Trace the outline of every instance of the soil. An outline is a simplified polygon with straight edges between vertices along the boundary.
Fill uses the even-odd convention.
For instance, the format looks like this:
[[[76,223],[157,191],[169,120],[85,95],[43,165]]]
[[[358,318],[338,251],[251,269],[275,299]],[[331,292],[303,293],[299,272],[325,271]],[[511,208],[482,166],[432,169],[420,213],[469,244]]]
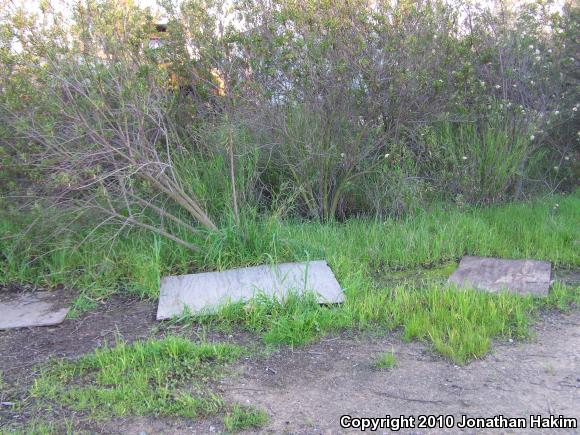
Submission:
[[[471,417],[492,417],[499,414],[511,417],[552,414],[580,418],[580,310],[567,313],[544,313],[534,324],[535,337],[528,342],[495,342],[488,356],[462,367],[453,364],[430,351],[427,343],[403,342],[396,331],[383,337],[342,335],[326,338],[312,345],[294,349],[284,347],[272,354],[243,360],[232,367],[229,375],[220,381],[217,388],[227,401],[254,405],[267,411],[271,418],[269,424],[260,431],[268,433],[324,434],[349,432],[339,428],[339,417],[344,414],[367,417],[431,414],[467,415]],[[156,306],[152,303],[113,296],[79,319],[67,319],[60,326],[0,331],[0,364],[5,384],[0,400],[5,402],[20,398],[38,371],[39,365],[52,357],[74,358],[119,337],[129,341],[175,332],[184,333],[182,327],[154,321]],[[182,419],[137,417],[88,424],[80,422],[78,427],[93,433],[168,434],[223,432],[224,428],[218,418],[192,422]],[[25,421],[33,416],[26,409],[16,410],[0,405],[0,427]],[[379,353],[393,350],[398,365],[391,370],[377,370],[373,364]],[[232,336],[210,335],[209,340],[231,340],[245,344],[255,339],[240,333]],[[459,429],[404,430],[399,433],[454,433]],[[557,433],[580,433],[576,429]],[[483,433],[471,429],[468,433]]]
[[[546,416],[550,414],[580,418],[580,311],[567,314],[545,314],[535,325],[536,338],[526,343],[494,343],[492,353],[461,368],[434,354],[422,343],[404,343],[395,334],[381,339],[336,337],[324,340],[305,349],[279,352],[266,359],[241,365],[238,376],[224,380],[222,387],[224,395],[234,401],[250,404],[266,409],[272,418],[266,433],[324,434],[340,432],[339,421],[341,415],[372,417],[430,414],[455,416],[457,422],[462,414],[472,417],[492,417],[499,414],[510,417],[523,417],[535,414]],[[393,350],[398,365],[390,370],[375,370],[373,363],[380,353]],[[437,429],[431,433],[451,433],[459,431]],[[400,433],[429,433],[429,431],[403,430]],[[576,429],[557,433],[580,433]],[[483,433],[475,430],[466,433]],[[554,433],[553,429],[543,433]]]
[[[148,302],[112,296],[106,302],[102,302],[96,310],[85,314],[79,319],[67,319],[60,325],[48,327],[26,328],[0,331],[0,365],[5,382],[12,382],[26,383],[28,377],[36,373],[31,368],[53,357],[75,358],[107,343],[113,343],[119,335],[129,341],[149,336],[151,329],[155,324],[155,306]],[[60,299],[70,300],[70,292],[63,289],[54,291]]]

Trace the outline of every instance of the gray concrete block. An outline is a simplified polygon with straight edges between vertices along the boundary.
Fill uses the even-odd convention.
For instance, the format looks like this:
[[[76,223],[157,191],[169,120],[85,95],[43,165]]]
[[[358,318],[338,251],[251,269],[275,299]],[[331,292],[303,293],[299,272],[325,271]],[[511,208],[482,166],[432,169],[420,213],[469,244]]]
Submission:
[[[191,314],[214,313],[219,306],[229,302],[247,301],[259,293],[282,300],[291,290],[300,294],[306,291],[311,291],[317,294],[319,303],[340,303],[344,301],[344,294],[331,270],[324,260],[305,263],[286,263],[269,266],[261,266],[187,275],[162,277],[161,282],[160,295],[157,316],[158,320],[169,318],[183,314],[185,307]]]
[[[462,287],[470,287],[489,292],[497,292],[504,290],[523,295],[530,294],[538,296],[548,296],[551,280],[551,263],[542,261],[530,260],[510,260],[484,257],[464,256],[455,272],[450,277],[448,281]]]
[[[7,329],[27,327],[56,325],[62,322],[65,318],[70,308],[63,308],[62,305],[56,302],[55,295],[48,292],[35,292],[33,293],[7,293],[0,301],[0,329]]]

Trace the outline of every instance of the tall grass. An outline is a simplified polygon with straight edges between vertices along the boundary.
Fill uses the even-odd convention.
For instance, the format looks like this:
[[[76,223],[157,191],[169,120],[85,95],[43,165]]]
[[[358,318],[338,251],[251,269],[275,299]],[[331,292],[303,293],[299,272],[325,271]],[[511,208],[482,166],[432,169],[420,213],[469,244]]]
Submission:
[[[200,252],[194,252],[164,239],[139,231],[122,234],[113,239],[106,229],[99,230],[89,240],[79,244],[86,237],[83,233],[40,244],[18,235],[22,228],[16,221],[5,218],[0,221],[0,283],[30,283],[45,286],[63,284],[96,296],[116,291],[131,292],[156,299],[161,275],[189,273],[276,262],[326,258],[344,288],[356,289],[371,276],[396,270],[431,267],[456,260],[465,254],[517,258],[533,258],[550,261],[557,267],[577,268],[580,264],[580,250],[578,246],[580,235],[580,191],[566,197],[558,195],[531,202],[488,207],[437,207],[404,219],[387,219],[383,221],[367,219],[352,219],[342,223],[321,224],[314,222],[282,221],[278,219],[243,219],[239,226],[230,225],[220,232],[195,240],[203,246]],[[199,236],[183,233],[192,240]]]
[[[433,175],[439,191],[459,195],[466,201],[473,203],[491,203],[512,195],[517,178],[524,176],[525,164],[534,152],[533,128],[531,123],[496,103],[487,118],[479,122],[461,123],[442,122],[434,125],[428,130],[426,144],[433,156],[428,164],[427,174]]]
[[[232,226],[197,241],[203,248],[198,254],[145,233],[132,232],[107,243],[97,237],[77,247],[75,238],[57,241],[50,247],[27,244],[22,239],[2,239],[2,282],[30,282],[41,285],[65,284],[81,290],[75,308],[87,308],[88,302],[113,292],[129,292],[153,299],[157,298],[160,276],[276,262],[326,258],[347,296],[346,301],[341,307],[320,307],[313,298],[292,296],[283,302],[261,299],[244,306],[237,304],[224,307],[218,315],[196,320],[226,328],[241,327],[261,335],[266,343],[302,345],[331,332],[347,329],[366,330],[372,329],[389,330],[400,328],[405,339],[417,339],[429,342],[436,351],[460,363],[485,354],[495,337],[526,337],[531,314],[542,305],[564,309],[573,304],[580,305],[580,289],[555,286],[547,302],[511,295],[491,295],[468,291],[457,291],[439,285],[450,272],[455,261],[465,254],[517,258],[533,258],[551,261],[557,267],[579,268],[580,262],[580,197],[578,193],[566,197],[554,196],[533,202],[489,207],[437,208],[403,219],[372,220],[354,219],[342,223],[290,222],[273,218],[261,220],[242,219],[239,226]],[[430,279],[412,280],[413,270],[433,268]],[[4,220],[3,229],[14,232],[17,226]]]

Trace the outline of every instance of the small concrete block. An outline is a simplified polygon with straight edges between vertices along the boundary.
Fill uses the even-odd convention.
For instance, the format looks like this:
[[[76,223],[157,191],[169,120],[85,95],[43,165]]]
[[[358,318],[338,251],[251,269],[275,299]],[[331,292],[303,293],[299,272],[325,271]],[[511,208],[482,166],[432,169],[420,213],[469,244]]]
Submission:
[[[176,276],[162,277],[161,282],[160,295],[157,314],[157,320],[166,319],[183,314],[185,307],[192,314],[212,313],[216,311],[219,306],[229,302],[248,301],[259,293],[282,300],[289,291],[294,291],[300,294],[306,291],[311,291],[317,294],[319,303],[340,303],[344,301],[344,294],[331,270],[324,260],[305,263],[286,263],[270,266],[262,266],[234,269],[221,272],[213,272]]]
[[[464,256],[458,267],[449,278],[449,282],[464,287],[472,287],[476,289],[495,293],[503,290],[522,295],[548,296],[551,280],[551,263],[542,261],[530,260],[511,260],[481,257]]]
[[[40,326],[45,326],[54,325],[62,323],[70,309],[64,308],[56,300],[55,295],[49,292],[24,293],[9,293],[0,300],[0,329],[7,329]]]

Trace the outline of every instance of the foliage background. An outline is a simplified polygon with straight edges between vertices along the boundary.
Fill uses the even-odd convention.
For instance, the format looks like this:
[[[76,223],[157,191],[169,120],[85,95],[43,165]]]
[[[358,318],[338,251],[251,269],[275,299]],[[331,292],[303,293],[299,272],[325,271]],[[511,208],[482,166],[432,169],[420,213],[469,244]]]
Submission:
[[[330,221],[355,216],[405,216],[436,203],[485,204],[575,188],[578,178],[578,8],[568,3],[558,10],[550,0],[525,3],[498,2],[489,10],[466,2],[355,0],[339,3],[322,0],[237,0],[226,6],[211,0],[188,0],[177,4],[162,2],[167,29],[158,45],[148,42],[161,18],[132,1],[82,0],[75,2],[71,14],[65,16],[46,1],[37,15],[6,2],[0,18],[0,156],[2,163],[0,181],[5,209],[40,215],[44,224],[60,234],[77,229],[114,225],[121,232],[136,226],[194,250],[200,248],[192,236],[234,226],[243,231],[243,221],[272,216]]]

